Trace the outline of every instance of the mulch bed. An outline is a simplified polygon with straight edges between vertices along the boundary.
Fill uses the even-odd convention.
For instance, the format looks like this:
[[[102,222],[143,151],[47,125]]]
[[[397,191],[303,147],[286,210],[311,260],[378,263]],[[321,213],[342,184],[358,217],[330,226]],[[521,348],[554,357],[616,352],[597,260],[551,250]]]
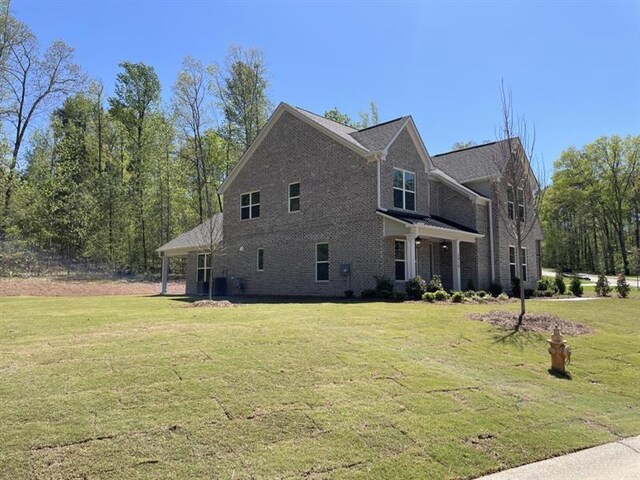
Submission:
[[[568,335],[580,335],[592,333],[593,329],[586,325],[563,319],[551,314],[543,313],[526,313],[522,323],[519,328],[520,331],[542,333],[552,333],[556,325],[558,325],[562,333]],[[491,311],[493,312],[478,314],[469,314],[468,317],[474,320],[485,322],[505,329],[512,330],[516,328],[519,314],[515,312],[501,311]]]
[[[195,302],[188,304],[189,307],[199,307],[220,308],[237,307],[241,305],[235,304],[227,300],[200,300]]]

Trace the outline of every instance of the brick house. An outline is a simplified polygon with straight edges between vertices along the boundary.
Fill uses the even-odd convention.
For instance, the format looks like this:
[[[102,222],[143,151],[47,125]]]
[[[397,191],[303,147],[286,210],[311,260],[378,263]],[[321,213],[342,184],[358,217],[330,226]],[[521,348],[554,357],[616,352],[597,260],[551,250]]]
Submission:
[[[398,290],[404,291],[404,282],[418,274],[427,280],[439,273],[446,289],[487,289],[494,281],[509,290],[515,269],[515,249],[492,198],[492,184],[501,179],[495,158],[501,154],[501,141],[435,156],[430,156],[410,115],[364,129],[358,130],[282,102],[221,187],[224,198],[224,212],[157,249],[163,260],[163,293],[166,289],[168,259],[179,255],[187,258],[186,294],[206,293],[209,261],[206,252],[215,243],[213,267],[219,294],[343,296],[346,290],[360,291],[375,287],[375,276],[387,276],[396,282]],[[525,242],[522,268],[526,288],[533,288],[540,275],[540,226]]]

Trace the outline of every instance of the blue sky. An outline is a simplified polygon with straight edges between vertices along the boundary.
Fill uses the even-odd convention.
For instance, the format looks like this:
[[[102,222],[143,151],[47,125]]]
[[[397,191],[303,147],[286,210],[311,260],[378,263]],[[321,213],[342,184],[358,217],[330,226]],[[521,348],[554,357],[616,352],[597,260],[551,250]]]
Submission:
[[[640,2],[479,1],[475,2],[289,2],[127,1],[11,0],[13,14],[30,25],[43,44],[60,38],[76,48],[77,60],[90,76],[101,79],[111,93],[120,61],[142,61],[154,66],[162,82],[164,98],[167,102],[183,57],[188,54],[205,62],[223,61],[230,43],[261,48],[266,55],[270,76],[270,96],[276,105],[281,100],[320,113],[336,106],[354,117],[373,100],[377,103],[382,121],[411,113],[431,154],[449,150],[455,141],[494,139],[500,116],[499,87],[502,78],[512,90],[515,109],[536,129],[536,154],[550,172],[552,162],[570,145],[582,146],[601,135],[640,134]]]

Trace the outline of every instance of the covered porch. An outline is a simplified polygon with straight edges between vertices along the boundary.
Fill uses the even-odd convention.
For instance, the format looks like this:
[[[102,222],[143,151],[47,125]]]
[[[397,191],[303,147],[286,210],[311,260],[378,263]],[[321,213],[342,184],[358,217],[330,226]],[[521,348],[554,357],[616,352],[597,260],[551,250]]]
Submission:
[[[388,242],[393,242],[395,281],[405,281],[419,275],[428,281],[436,274],[441,276],[444,287],[458,291],[466,289],[468,283],[478,284],[477,255],[475,246],[477,238],[483,238],[483,235],[474,230],[448,221],[439,217],[388,210],[377,210],[383,218],[383,235]]]

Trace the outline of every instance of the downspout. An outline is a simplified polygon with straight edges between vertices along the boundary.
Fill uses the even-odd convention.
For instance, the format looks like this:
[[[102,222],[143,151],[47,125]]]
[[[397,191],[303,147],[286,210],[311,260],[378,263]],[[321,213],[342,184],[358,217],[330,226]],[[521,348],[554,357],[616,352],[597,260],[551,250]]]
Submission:
[[[489,214],[489,226],[490,248],[491,272],[491,279],[492,283],[495,283],[495,272],[494,251],[493,228],[492,200],[489,200],[488,206]]]
[[[378,209],[382,208],[381,205],[381,156],[377,156],[377,207]]]

